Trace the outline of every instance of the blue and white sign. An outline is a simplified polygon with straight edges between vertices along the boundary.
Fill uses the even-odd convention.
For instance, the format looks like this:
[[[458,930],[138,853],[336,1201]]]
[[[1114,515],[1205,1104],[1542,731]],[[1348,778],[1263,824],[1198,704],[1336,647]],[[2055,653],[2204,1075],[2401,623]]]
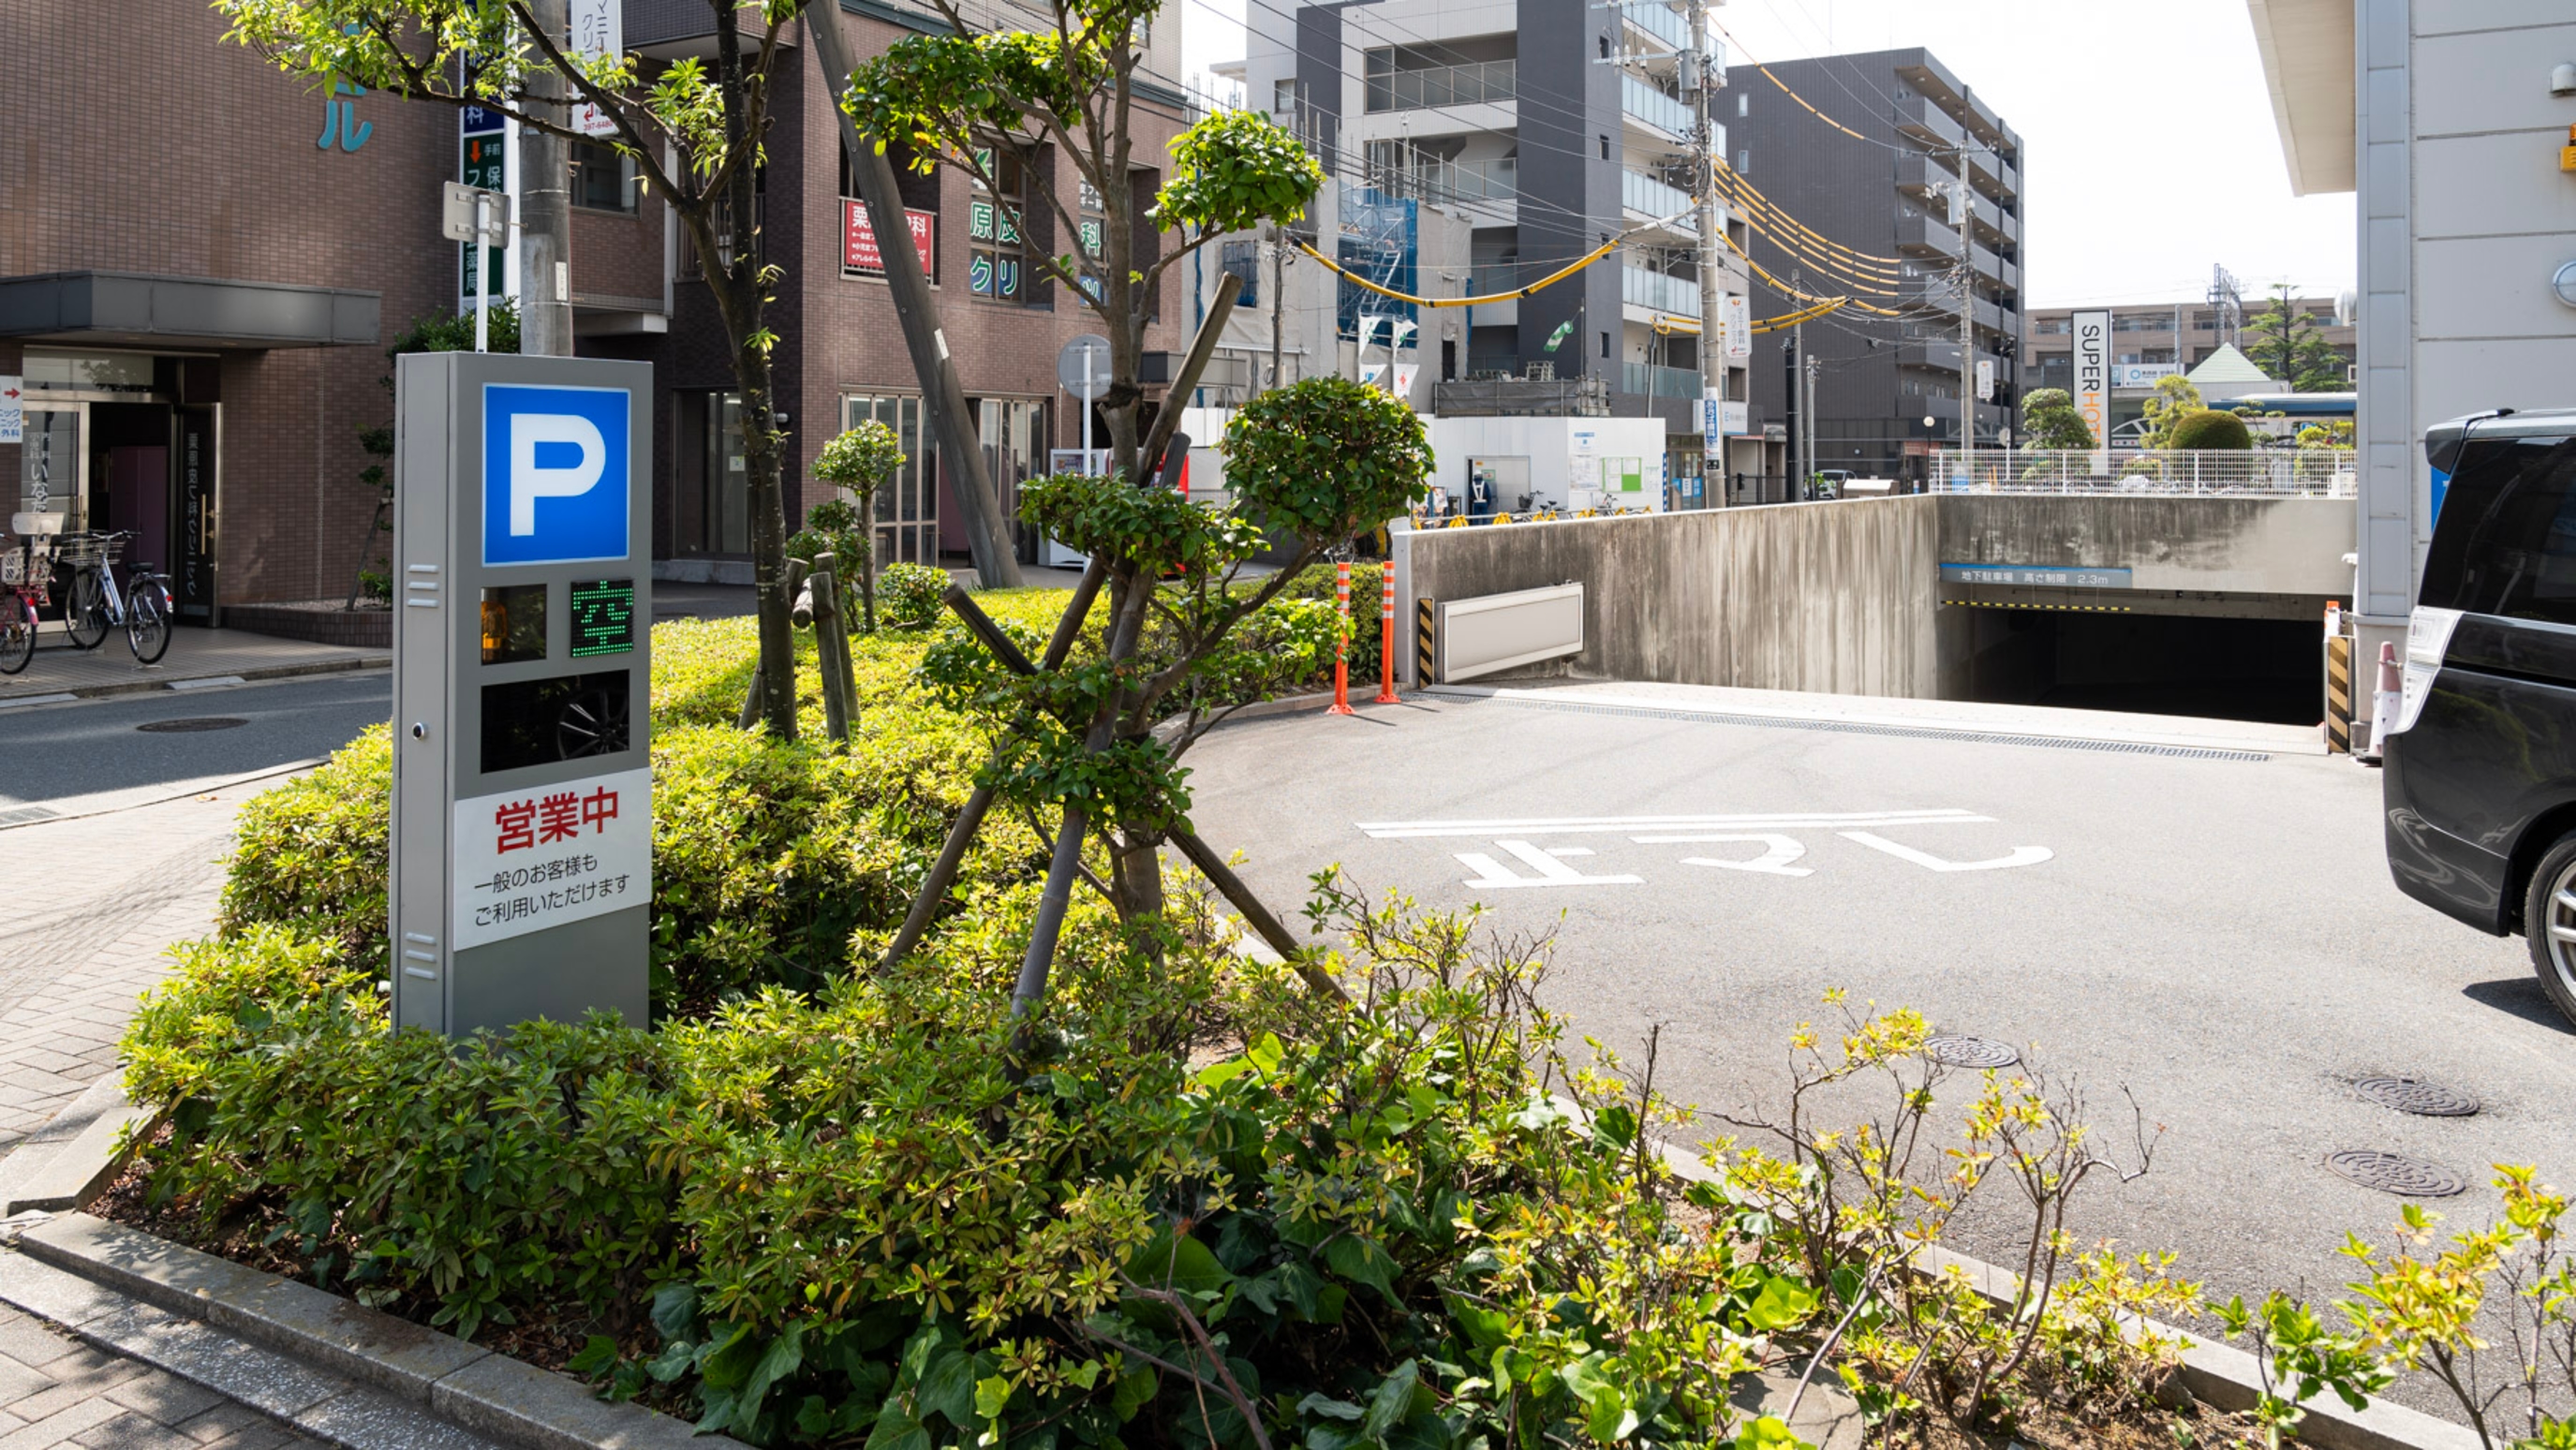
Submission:
[[[631,394],[624,389],[488,384],[484,386],[483,564],[495,566],[626,560],[630,557],[629,456]]]
[[[2132,570],[2125,568],[1996,565],[1943,562],[1939,568],[1942,583],[1998,585],[2020,587],[2055,587],[2096,589],[2127,589],[2132,587]]]

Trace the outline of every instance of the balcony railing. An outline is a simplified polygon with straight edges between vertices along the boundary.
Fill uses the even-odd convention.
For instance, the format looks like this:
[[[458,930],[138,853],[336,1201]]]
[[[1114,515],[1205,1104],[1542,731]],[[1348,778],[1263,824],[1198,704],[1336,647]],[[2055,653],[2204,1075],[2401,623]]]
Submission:
[[[1703,391],[1703,380],[1696,370],[1633,362],[1622,364],[1622,392],[1656,397],[1692,399],[1701,398]]]
[[[1688,23],[1682,15],[1669,8],[1664,0],[1626,0],[1621,6],[1622,12],[1632,23],[1677,50],[1688,48]]]
[[[2351,497],[2358,483],[2352,452],[2328,448],[2153,452],[2133,450],[2074,451],[1980,448],[1965,462],[1955,450],[1942,451],[1935,460],[1935,487],[1966,491],[2221,496],[2249,495]]]
[[[1623,301],[1628,304],[1695,319],[1701,316],[1698,279],[1668,275],[1633,266],[1622,266]]]
[[[1673,218],[1677,212],[1683,214],[1671,224],[1684,231],[1696,231],[1696,216],[1691,212],[1695,200],[1690,194],[1643,173],[1622,169],[1622,202],[1625,209],[1656,218]]]
[[[1622,105],[1625,113],[1678,138],[1689,138],[1694,130],[1692,108],[1632,75],[1622,74]]]
[[[1466,162],[1446,160],[1417,152],[1392,158],[1373,154],[1369,161],[1367,183],[1388,196],[1434,201],[1512,200],[1517,197],[1517,161],[1509,157]]]
[[[1510,101],[1516,97],[1516,60],[1500,60],[1442,67],[1374,73],[1366,77],[1366,109],[1371,113],[1469,104]]]
[[[1965,133],[1958,123],[1925,97],[1913,96],[1897,103],[1895,114],[1897,127],[1946,149],[1955,149],[1961,145]]]

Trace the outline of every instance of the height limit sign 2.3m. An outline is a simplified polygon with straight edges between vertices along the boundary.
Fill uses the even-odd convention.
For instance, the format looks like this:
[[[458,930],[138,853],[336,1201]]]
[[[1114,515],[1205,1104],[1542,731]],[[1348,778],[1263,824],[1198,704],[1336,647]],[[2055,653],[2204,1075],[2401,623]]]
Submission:
[[[639,1026],[646,1022],[653,824],[648,750],[650,369],[648,364],[451,352],[398,358],[392,941],[395,1023],[461,1036],[538,1017],[567,1021],[604,1008]]]

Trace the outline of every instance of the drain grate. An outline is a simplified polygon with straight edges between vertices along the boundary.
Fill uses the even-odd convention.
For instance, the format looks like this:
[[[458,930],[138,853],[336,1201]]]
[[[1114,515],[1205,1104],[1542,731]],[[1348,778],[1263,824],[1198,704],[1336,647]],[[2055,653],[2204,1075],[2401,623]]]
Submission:
[[[2328,1155],[2324,1164],[2329,1170],[2358,1185],[2392,1195],[2422,1198],[2451,1197],[2464,1192],[2467,1184],[2460,1176],[2435,1163],[2398,1154],[2368,1150],[2343,1150]]]
[[[2271,758],[2267,752],[2174,746],[2160,744],[1872,724],[1836,720],[1802,719],[1708,711],[1520,699],[1496,699],[1489,702],[1523,708],[1731,725],[2126,754],[2211,761],[2264,762]]]
[[[2005,1042],[1964,1035],[1937,1035],[1926,1040],[1925,1051],[1935,1060],[1948,1065],[1974,1069],[2000,1069],[2017,1065],[2020,1060],[2018,1050]]]
[[[138,731],[148,733],[183,733],[224,730],[242,727],[249,723],[246,719],[235,717],[186,717],[146,722],[135,727]]]
[[[2366,1099],[2397,1111],[2414,1115],[2440,1117],[2465,1117],[2477,1114],[2482,1106],[2480,1100],[2469,1094],[2436,1083],[2401,1077],[2376,1077],[2359,1080],[2354,1084],[2355,1090]]]

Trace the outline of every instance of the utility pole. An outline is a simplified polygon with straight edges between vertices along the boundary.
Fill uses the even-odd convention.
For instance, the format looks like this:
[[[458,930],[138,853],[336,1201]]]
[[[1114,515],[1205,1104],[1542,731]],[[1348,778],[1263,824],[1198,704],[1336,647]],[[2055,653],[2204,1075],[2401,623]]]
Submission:
[[[1273,269],[1271,313],[1271,365],[1269,386],[1274,389],[1283,385],[1282,368],[1283,359],[1282,336],[1284,309],[1284,279],[1288,248],[1280,227],[1276,222],[1269,224]]]
[[[1972,208],[1963,151],[1955,156],[1960,172],[1950,192],[1950,217],[1959,237],[1960,365],[1960,471],[1973,484],[1976,393],[1975,387],[1974,286],[1973,244],[1970,224]]]
[[[568,286],[570,229],[568,152],[563,138],[533,127],[520,127],[518,164],[522,167],[520,220],[522,225],[522,351],[532,355],[569,357],[573,354],[572,315]],[[529,76],[529,106],[536,115],[558,124],[567,123],[566,81],[552,66],[538,65]],[[534,0],[529,9],[534,22],[560,48],[569,50],[571,42],[567,0]]]
[[[1784,502],[1798,502],[1799,462],[1804,443],[1803,431],[1805,410],[1802,405],[1804,367],[1803,322],[1792,326],[1790,339],[1784,350],[1784,392],[1787,414],[1787,427],[1784,442]]]
[[[1681,59],[1681,79],[1694,104],[1693,176],[1696,188],[1698,243],[1697,264],[1701,318],[1698,347],[1703,392],[1701,408],[1703,507],[1707,506],[1705,478],[1722,473],[1723,439],[1718,403],[1725,397],[1725,339],[1717,256],[1719,219],[1714,178],[1713,92],[1707,61],[1710,54],[1710,0],[1693,0],[1691,15],[1691,51]],[[1727,506],[1726,492],[1721,484],[1716,506]]]

